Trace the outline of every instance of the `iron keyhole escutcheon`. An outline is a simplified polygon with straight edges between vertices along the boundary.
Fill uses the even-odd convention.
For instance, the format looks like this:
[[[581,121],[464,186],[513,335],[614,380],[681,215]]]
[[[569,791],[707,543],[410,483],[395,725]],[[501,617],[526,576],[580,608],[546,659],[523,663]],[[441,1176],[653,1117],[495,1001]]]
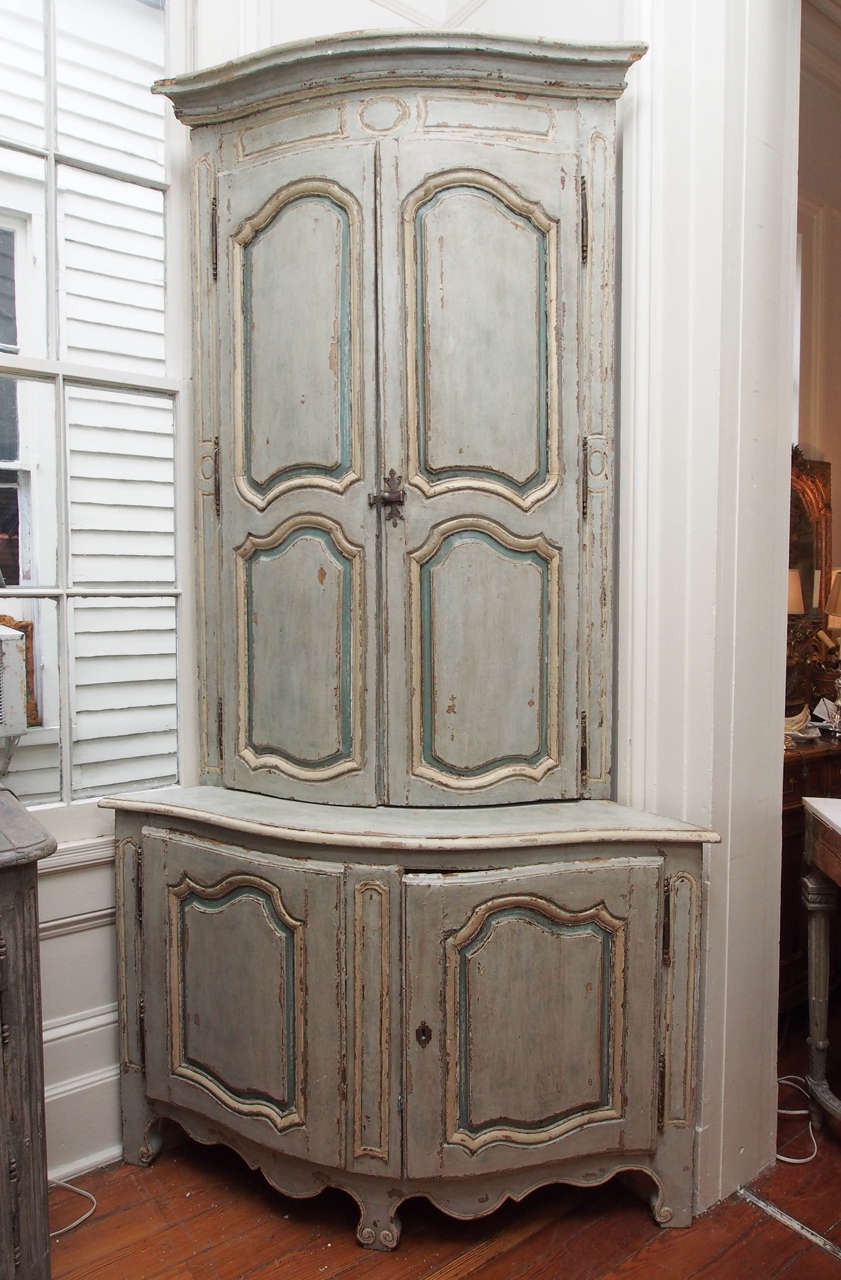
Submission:
[[[422,1021],[415,1031],[416,1039],[421,1048],[427,1047],[432,1038],[432,1033],[431,1029],[425,1021]]]

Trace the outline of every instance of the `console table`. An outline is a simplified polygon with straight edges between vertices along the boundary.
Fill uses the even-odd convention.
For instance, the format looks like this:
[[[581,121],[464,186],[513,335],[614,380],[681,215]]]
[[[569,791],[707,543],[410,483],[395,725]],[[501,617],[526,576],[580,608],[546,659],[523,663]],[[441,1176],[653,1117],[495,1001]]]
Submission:
[[[781,1012],[786,1012],[805,1001],[807,994],[807,946],[805,917],[801,907],[799,887],[803,869],[805,830],[804,796],[841,797],[841,745],[835,739],[821,738],[811,742],[798,744],[786,749],[784,756],[782,807],[782,842],[779,999]]]

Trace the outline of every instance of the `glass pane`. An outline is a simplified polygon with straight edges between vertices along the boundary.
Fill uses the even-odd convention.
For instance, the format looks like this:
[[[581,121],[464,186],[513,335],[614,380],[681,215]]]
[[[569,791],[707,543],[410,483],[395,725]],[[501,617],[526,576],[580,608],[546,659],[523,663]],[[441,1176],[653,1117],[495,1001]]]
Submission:
[[[0,226],[0,347],[17,347],[16,297],[15,276],[15,236],[11,229]]]
[[[13,752],[7,779],[9,787],[25,804],[54,802],[61,798],[61,765],[59,739],[58,626],[58,608],[54,601],[0,596],[0,626],[18,633],[22,640],[9,644],[15,638],[0,630],[0,645],[4,646],[2,702],[8,731],[19,728],[19,741]],[[6,742],[0,737],[0,749]]]
[[[3,87],[0,96],[0,136],[32,146],[44,146],[44,55],[42,6],[32,0],[0,0],[0,81]]]
[[[46,271],[45,167],[42,159],[0,147],[0,350],[38,356],[46,355],[46,304],[47,294]],[[4,96],[0,87],[0,102]]]
[[[141,0],[56,0],[57,120],[59,150],[75,158],[160,180],[164,177],[164,101],[150,93],[151,82],[163,75],[165,31],[163,5]]]
[[[58,170],[61,274],[60,318],[61,354],[72,361],[161,375],[165,373],[164,319],[164,206],[162,193],[128,183],[60,166]]]
[[[25,585],[54,586],[57,581],[57,501],[54,384],[0,375],[0,568],[5,586]]]
[[[168,398],[73,386],[65,390],[69,452],[70,546],[72,581],[76,584],[106,586],[125,584],[151,586],[174,583],[173,405]]]
[[[140,787],[177,782],[176,659],[176,606],[173,598],[133,599],[110,597],[73,601],[73,793],[76,797]]]

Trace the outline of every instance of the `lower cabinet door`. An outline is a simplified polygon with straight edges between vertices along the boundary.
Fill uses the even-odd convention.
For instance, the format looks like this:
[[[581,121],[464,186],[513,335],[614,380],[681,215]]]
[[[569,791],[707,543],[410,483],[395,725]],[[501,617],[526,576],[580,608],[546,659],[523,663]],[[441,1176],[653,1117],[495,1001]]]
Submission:
[[[341,937],[343,867],[286,859],[146,827],[142,834],[143,972],[146,1069],[148,1096],[197,1112],[263,1146],[325,1164],[339,1164],[343,1138],[337,1100],[342,1094],[343,1016],[337,993],[337,959]]]
[[[406,1174],[411,1177],[466,1176],[610,1151],[653,1149],[656,1136],[657,1032],[660,900],[663,863],[660,857],[618,858],[489,872],[405,876],[407,1020]]]

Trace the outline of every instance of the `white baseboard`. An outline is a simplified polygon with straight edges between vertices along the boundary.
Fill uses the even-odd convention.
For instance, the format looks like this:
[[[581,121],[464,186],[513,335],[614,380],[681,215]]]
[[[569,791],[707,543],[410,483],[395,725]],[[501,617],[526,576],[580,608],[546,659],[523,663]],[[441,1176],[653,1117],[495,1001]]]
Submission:
[[[50,1178],[63,1179],[121,1158],[122,1154],[119,1096],[120,1066],[114,1064],[68,1079],[58,1081],[45,1089],[48,1172]]]

